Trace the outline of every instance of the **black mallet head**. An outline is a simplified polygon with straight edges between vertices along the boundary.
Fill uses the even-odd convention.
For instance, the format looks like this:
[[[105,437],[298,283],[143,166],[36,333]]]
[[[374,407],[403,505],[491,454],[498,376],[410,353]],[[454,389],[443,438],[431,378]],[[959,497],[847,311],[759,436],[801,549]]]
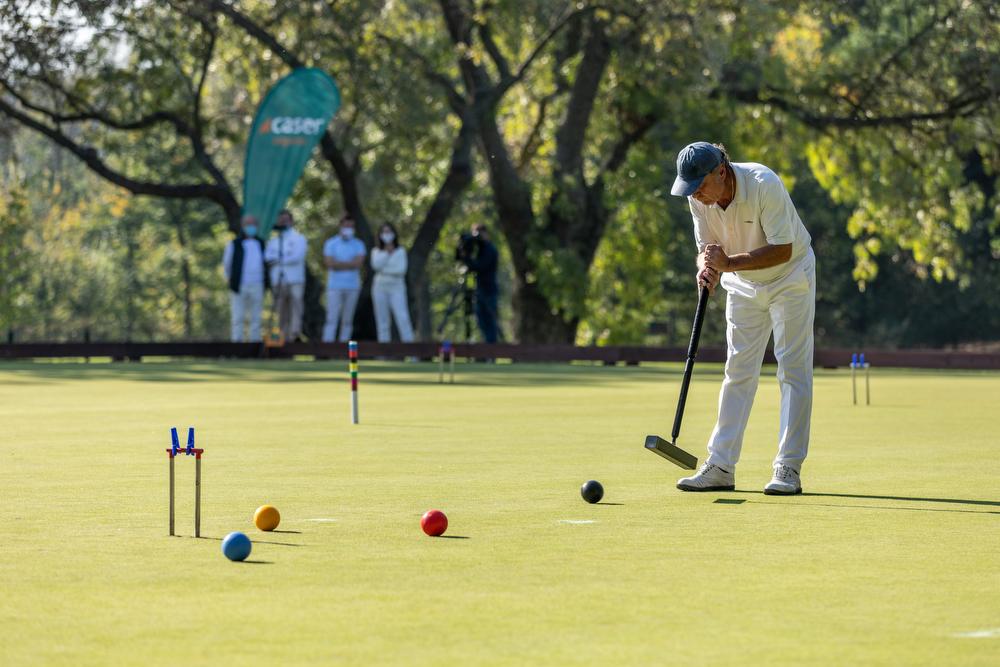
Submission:
[[[697,457],[679,448],[672,442],[663,439],[656,435],[647,435],[645,442],[645,448],[672,462],[680,467],[685,469],[694,470],[697,466]]]

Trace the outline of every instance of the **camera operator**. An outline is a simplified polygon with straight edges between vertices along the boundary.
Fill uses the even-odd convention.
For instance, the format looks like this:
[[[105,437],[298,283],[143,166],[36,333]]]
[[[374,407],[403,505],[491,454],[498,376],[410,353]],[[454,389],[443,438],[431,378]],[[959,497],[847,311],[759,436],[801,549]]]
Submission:
[[[485,342],[496,343],[498,336],[498,289],[497,280],[498,250],[490,240],[488,231],[485,225],[478,223],[473,225],[471,234],[463,234],[456,253],[456,258],[476,274],[476,288],[475,293],[477,322]]]

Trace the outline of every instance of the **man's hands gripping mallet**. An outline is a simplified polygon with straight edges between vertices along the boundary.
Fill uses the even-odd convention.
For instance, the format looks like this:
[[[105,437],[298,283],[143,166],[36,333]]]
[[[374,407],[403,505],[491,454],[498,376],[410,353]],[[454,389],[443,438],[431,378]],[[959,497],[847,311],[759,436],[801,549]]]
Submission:
[[[729,258],[718,244],[709,244],[697,257],[697,284],[701,287],[706,287],[711,295],[714,295],[714,291],[720,280],[722,271],[728,266]]]

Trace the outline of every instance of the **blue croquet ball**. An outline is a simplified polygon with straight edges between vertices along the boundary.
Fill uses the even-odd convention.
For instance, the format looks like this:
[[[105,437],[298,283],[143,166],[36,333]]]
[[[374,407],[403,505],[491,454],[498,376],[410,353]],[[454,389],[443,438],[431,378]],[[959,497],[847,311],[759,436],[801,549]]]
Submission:
[[[581,490],[581,495],[585,501],[592,504],[598,502],[602,499],[604,492],[603,486],[597,480],[589,480],[582,485]]]
[[[250,555],[252,548],[252,544],[249,538],[241,532],[232,532],[223,539],[221,548],[224,555],[229,559],[233,561],[243,561]]]

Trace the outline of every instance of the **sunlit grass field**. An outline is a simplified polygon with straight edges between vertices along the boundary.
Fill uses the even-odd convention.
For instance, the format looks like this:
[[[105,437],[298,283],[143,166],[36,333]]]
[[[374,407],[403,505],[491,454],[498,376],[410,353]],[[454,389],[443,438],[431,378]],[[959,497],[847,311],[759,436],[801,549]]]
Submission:
[[[683,494],[672,485],[684,472],[642,449],[645,434],[669,432],[680,376],[678,366],[458,365],[457,385],[438,385],[436,365],[362,362],[359,425],[351,425],[346,363],[228,363],[0,364],[0,475],[4,536],[0,551],[1,665],[333,665],[682,665],[997,665],[1000,652],[1000,374],[873,370],[871,407],[852,406],[848,370],[817,373],[811,454],[803,471],[804,496],[786,498],[763,496],[776,441],[778,400],[772,367],[765,367],[733,493]],[[204,449],[202,540],[193,536],[194,460],[177,460],[177,537],[167,537],[169,427],[191,425]],[[707,365],[696,371],[680,444],[702,457],[716,411],[720,367]],[[255,541],[248,563],[231,563],[220,554],[220,538],[238,529]],[[280,532],[261,533],[252,526],[253,509],[267,502],[281,509]],[[449,515],[448,539],[425,537],[418,519],[430,507]],[[587,505],[578,486],[591,477],[605,484],[604,504]]]

